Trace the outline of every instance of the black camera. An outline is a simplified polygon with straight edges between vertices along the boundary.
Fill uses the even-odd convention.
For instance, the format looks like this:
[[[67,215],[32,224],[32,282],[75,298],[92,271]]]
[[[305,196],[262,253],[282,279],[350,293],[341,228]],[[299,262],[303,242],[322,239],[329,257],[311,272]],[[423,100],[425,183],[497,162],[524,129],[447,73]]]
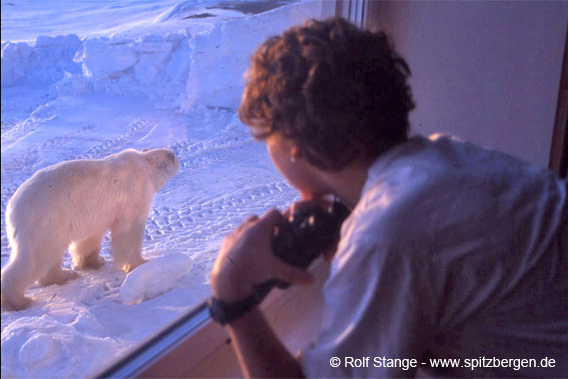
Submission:
[[[283,261],[291,265],[306,268],[321,254],[339,240],[341,225],[350,214],[350,210],[338,200],[325,207],[317,206],[312,208],[295,211],[290,218],[275,226],[272,238],[272,246],[274,254]],[[288,288],[290,284],[277,279],[271,279],[261,283],[255,284],[251,295],[239,301],[232,303],[228,303],[212,297],[207,302],[211,317],[222,325],[229,323],[255,307],[265,298],[274,287],[283,289]]]
[[[321,254],[339,240],[341,225],[350,214],[350,210],[342,203],[337,200],[326,207],[317,206],[312,208],[298,210],[293,213],[291,218],[277,225],[274,229],[272,239],[272,246],[274,254],[283,261],[291,265],[306,268]],[[287,288],[289,284],[277,281],[276,285],[280,288]]]

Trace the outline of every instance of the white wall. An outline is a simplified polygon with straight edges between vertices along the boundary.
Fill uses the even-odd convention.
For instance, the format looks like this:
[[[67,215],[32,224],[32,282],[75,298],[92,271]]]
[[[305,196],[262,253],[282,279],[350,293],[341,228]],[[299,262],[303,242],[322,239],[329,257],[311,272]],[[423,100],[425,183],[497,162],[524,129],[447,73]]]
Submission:
[[[427,1],[372,1],[368,27],[384,29],[390,32],[397,49],[409,64],[413,73],[411,82],[417,107],[411,116],[413,132],[426,135],[436,132],[450,133],[485,147],[503,151],[542,166],[548,165],[568,18],[568,1],[485,1],[481,2]]]

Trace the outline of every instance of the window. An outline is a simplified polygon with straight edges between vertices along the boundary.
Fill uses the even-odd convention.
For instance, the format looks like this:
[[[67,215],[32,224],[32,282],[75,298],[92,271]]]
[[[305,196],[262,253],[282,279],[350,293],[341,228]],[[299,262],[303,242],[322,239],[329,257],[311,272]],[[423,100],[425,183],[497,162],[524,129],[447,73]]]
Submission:
[[[35,301],[23,311],[2,313],[2,375],[25,377],[88,377],[182,316],[196,325],[205,322],[202,303],[209,295],[208,276],[218,248],[224,236],[250,214],[261,214],[271,207],[284,207],[296,198],[296,193],[271,166],[263,145],[254,141],[235,113],[243,86],[242,77],[253,49],[266,38],[308,18],[325,18],[335,13],[334,1],[214,1],[210,0],[149,2],[136,0],[125,2],[56,1],[30,5],[24,2],[2,3],[2,268],[7,265],[10,252],[5,219],[9,199],[34,172],[63,161],[82,159],[100,159],[129,148],[134,150],[168,148],[178,155],[179,170],[153,198],[143,237],[142,256],[149,261],[127,275],[112,264],[110,233],[103,236],[101,255],[106,261],[99,270],[78,270],[78,277],[61,285],[31,285],[25,294]],[[46,193],[28,203],[50,220],[49,230],[35,227],[31,240],[46,232],[41,252],[32,253],[57,261],[57,249],[51,250],[50,242],[66,233],[66,218],[50,213],[53,208],[73,210],[78,204]],[[116,208],[98,185],[80,189],[96,200],[98,209]],[[139,196],[132,185],[121,189],[130,202]],[[71,217],[84,218],[95,227],[98,220],[92,215],[71,213]],[[72,255],[67,250],[61,267],[73,269]]]

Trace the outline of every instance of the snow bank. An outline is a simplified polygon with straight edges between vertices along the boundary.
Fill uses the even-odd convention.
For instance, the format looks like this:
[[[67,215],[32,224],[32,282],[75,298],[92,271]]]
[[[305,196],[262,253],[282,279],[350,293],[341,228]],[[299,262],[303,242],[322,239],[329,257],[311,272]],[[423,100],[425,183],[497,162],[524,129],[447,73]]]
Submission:
[[[154,259],[138,267],[127,275],[120,291],[119,297],[124,304],[132,305],[143,301],[152,299],[165,293],[174,288],[179,279],[188,274],[193,267],[193,260],[188,256],[181,253],[169,254],[159,258]]]
[[[134,39],[109,38],[105,37],[84,40],[82,48],[77,54],[76,59],[82,63],[82,73],[78,75],[72,75],[65,78],[64,82],[58,85],[59,92],[73,88],[85,88],[86,81],[94,92],[104,92],[116,95],[142,95],[154,100],[161,100],[168,103],[174,107],[183,91],[184,85],[190,69],[190,55],[189,40],[191,36],[186,30],[181,31],[159,35],[150,34]]]
[[[114,357],[118,350],[116,342],[109,337],[103,338],[93,336],[89,334],[89,330],[82,329],[81,324],[92,324],[92,320],[85,322],[85,318],[94,318],[88,311],[84,311],[70,324],[61,323],[47,314],[40,317],[22,317],[4,328],[2,332],[1,354],[2,360],[2,377],[51,377],[53,367],[58,367],[60,376],[69,377],[75,377],[78,372],[93,372],[97,370],[101,361],[107,362]],[[88,360],[83,359],[88,356]]]
[[[322,4],[313,0],[289,5],[249,17],[226,20],[212,18],[208,27],[201,26],[195,35],[187,28],[157,33],[151,32],[133,38],[118,34],[108,37],[86,38],[82,41],[75,35],[52,37],[39,36],[33,47],[25,43],[15,43],[7,42],[2,45],[2,88],[29,83],[53,84],[60,94],[69,95],[92,91],[120,95],[136,95],[159,101],[159,106],[190,112],[198,105],[234,108],[238,106],[244,86],[243,75],[249,64],[250,55],[263,40],[311,17],[322,17]]]
[[[1,83],[2,87],[7,87],[19,84],[50,84],[60,80],[64,77],[65,72],[72,74],[80,72],[82,66],[73,60],[77,50],[81,45],[80,39],[75,35],[70,35],[66,36],[50,37],[42,36],[38,37],[34,47],[22,42],[16,43],[8,42],[2,43],[1,60]]]
[[[320,2],[303,2],[276,9],[272,11],[256,15],[246,19],[232,20],[217,24],[211,31],[197,35],[189,42],[193,50],[191,60],[191,69],[185,90],[186,97],[180,107],[185,111],[193,109],[195,105],[201,103],[208,106],[221,107],[234,107],[238,105],[244,88],[243,75],[250,64],[250,57],[260,43],[272,36],[279,34],[293,25],[299,24],[308,18],[320,18],[322,11]]]

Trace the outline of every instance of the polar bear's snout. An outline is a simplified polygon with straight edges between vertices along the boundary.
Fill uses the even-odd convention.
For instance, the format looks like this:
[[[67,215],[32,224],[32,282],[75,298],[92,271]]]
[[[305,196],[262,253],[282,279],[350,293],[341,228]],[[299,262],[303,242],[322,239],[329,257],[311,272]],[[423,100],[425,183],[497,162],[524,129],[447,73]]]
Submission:
[[[174,164],[174,169],[172,175],[172,176],[176,174],[179,169],[179,161],[176,155],[173,151],[168,150],[167,155],[168,159]]]
[[[151,150],[144,149],[142,152],[147,161],[153,169],[154,173],[154,183],[156,187],[156,191],[160,190],[177,172],[179,168],[179,161],[175,153],[169,149],[162,148]]]
[[[170,160],[175,163],[179,162],[177,157],[173,151],[168,151],[167,155]]]

